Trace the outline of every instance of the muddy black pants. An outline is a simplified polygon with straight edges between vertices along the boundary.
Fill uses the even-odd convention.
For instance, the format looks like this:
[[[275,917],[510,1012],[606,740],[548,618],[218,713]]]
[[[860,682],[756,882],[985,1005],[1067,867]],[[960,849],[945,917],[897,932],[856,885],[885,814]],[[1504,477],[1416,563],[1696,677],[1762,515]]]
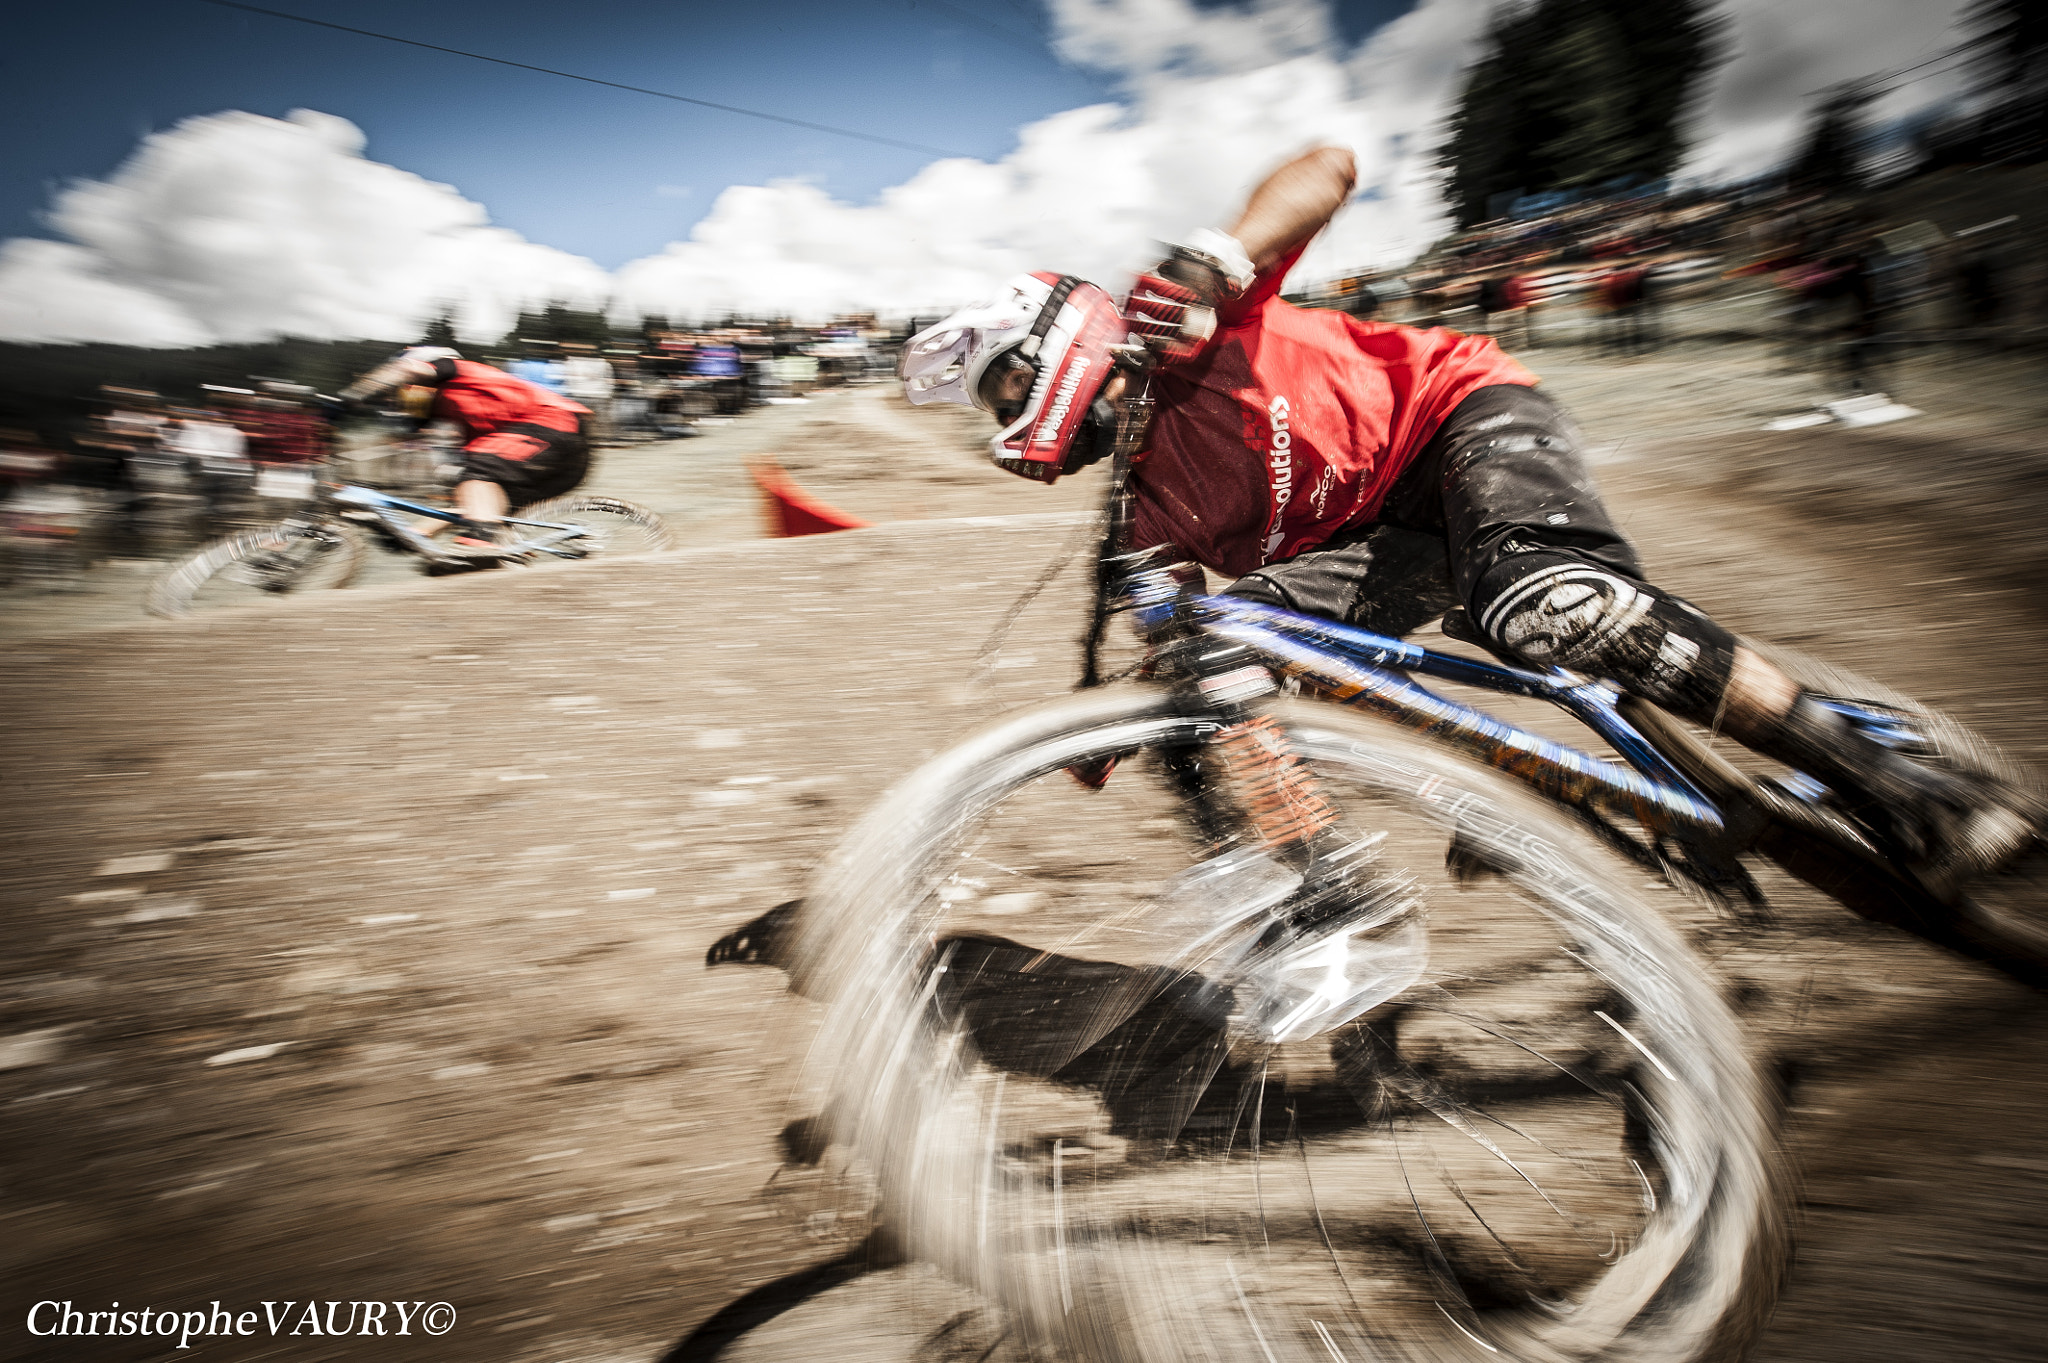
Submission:
[[[1554,402],[1530,387],[1502,385],[1479,390],[1461,402],[1392,487],[1375,523],[1345,531],[1314,549],[1244,576],[1229,593],[1400,637],[1461,605],[1496,646],[1536,667],[1560,666],[1608,678],[1685,716],[1711,721],[1726,687],[1734,651],[1734,637],[1686,602],[1647,583],[1639,558],[1598,497],[1576,427]]]

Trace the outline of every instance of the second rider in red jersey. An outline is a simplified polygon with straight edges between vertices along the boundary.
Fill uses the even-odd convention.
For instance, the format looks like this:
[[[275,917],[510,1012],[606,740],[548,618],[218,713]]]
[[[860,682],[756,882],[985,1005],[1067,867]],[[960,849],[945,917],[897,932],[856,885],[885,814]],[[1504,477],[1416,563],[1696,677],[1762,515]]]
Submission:
[[[341,394],[345,402],[360,403],[401,387],[420,386],[434,390],[431,416],[457,421],[465,431],[464,464],[452,497],[465,522],[457,526],[451,556],[487,560],[496,557],[503,543],[502,523],[509,510],[563,495],[579,485],[588,473],[590,458],[588,435],[589,409],[560,394],[484,364],[464,360],[453,350],[440,347],[413,347],[358,380]],[[443,523],[433,521],[420,529],[430,537]]]

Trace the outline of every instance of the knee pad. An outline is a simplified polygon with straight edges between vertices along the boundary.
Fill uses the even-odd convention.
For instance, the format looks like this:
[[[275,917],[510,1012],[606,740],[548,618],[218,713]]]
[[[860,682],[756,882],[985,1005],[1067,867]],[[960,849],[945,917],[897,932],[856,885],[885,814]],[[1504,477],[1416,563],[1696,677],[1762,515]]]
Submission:
[[[1654,701],[1683,716],[1710,722],[1725,690],[1733,664],[1735,637],[1695,608],[1648,585],[1562,551],[1544,550],[1512,556],[1496,564],[1477,584],[1472,611],[1484,633],[1511,652],[1540,666],[1557,666],[1614,680],[1633,693]]]

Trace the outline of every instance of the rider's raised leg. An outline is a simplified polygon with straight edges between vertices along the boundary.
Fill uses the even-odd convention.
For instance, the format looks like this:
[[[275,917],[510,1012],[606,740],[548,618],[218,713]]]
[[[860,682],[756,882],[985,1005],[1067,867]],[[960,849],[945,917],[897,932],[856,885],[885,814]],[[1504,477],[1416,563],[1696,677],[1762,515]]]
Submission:
[[[1489,390],[1499,413],[1475,423],[1462,405],[1453,418],[1466,417],[1440,456],[1443,513],[1455,576],[1475,620],[1488,638],[1515,656],[1615,680],[1624,688],[1826,783],[1891,840],[1931,890],[1946,897],[1971,875],[1998,865],[2026,847],[2032,835],[2030,824],[1990,783],[1920,764],[1884,746],[1811,695],[1694,606],[1648,583],[1597,496],[1568,421],[1545,415],[1546,400],[1531,391]]]
[[[505,489],[497,483],[480,479],[468,479],[458,484],[454,490],[453,498],[457,507],[470,522],[480,524],[491,524],[503,521],[510,509],[510,501]]]
[[[1481,390],[1462,402],[1389,493],[1381,525],[1250,575],[1232,593],[1397,634],[1421,621],[1395,619],[1430,595],[1388,570],[1401,558],[1371,535],[1393,529],[1430,535],[1446,549],[1451,589],[1496,651],[1540,667],[1556,666],[1613,680],[1629,691],[1828,784],[1892,840],[1935,892],[1946,895],[1971,873],[1996,865],[2026,845],[2031,828],[1987,782],[1956,776],[1892,752],[1814,698],[1695,606],[1649,583],[1634,551],[1600,500],[1572,422],[1554,403],[1532,388],[1501,386]]]

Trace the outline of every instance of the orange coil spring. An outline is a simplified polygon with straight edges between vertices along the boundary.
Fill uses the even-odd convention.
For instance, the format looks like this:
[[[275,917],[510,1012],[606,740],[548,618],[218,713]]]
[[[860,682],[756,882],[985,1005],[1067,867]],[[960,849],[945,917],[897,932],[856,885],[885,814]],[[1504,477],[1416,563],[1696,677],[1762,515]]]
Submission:
[[[1287,744],[1284,733],[1270,717],[1262,716],[1224,730],[1214,741],[1222,756],[1237,796],[1263,842],[1269,846],[1288,846],[1304,841],[1334,823],[1337,814],[1320,792],[1318,780]]]

